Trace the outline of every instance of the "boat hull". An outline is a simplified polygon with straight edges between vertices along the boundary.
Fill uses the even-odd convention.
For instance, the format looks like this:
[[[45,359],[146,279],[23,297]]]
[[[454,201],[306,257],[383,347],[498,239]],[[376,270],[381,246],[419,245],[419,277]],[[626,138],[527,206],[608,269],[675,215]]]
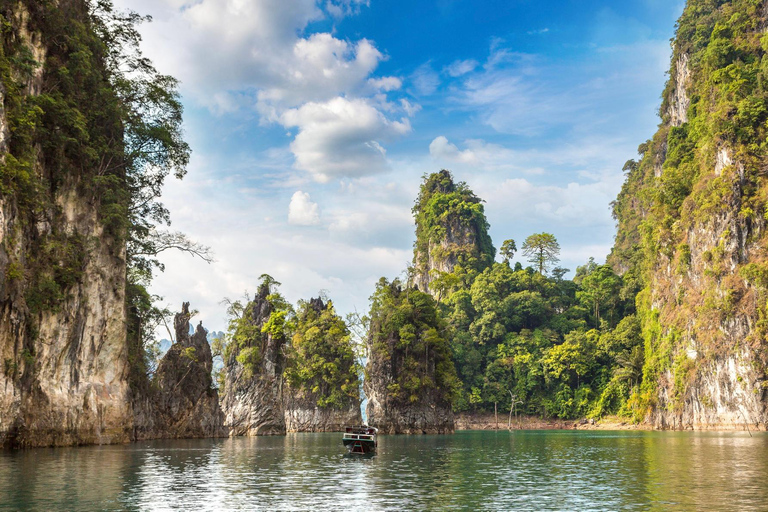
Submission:
[[[346,447],[350,454],[368,454],[376,452],[376,442],[372,440],[362,439],[344,439],[343,442],[344,446]]]

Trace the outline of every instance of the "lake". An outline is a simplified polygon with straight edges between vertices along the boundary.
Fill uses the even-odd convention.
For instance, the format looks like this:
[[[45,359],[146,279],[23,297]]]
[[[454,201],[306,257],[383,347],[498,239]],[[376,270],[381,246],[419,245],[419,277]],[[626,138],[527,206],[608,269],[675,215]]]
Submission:
[[[143,442],[129,445],[28,450],[0,453],[0,510],[73,510],[499,510],[765,510],[768,505],[768,434],[760,433],[666,432],[620,431],[463,431],[451,436],[380,436],[378,454],[370,459],[345,455],[340,434],[294,434],[278,437]]]

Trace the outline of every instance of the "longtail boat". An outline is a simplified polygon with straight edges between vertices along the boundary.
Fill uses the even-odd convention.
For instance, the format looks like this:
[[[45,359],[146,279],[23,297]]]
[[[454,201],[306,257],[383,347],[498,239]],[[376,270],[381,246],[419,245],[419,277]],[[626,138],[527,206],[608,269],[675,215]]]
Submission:
[[[377,429],[369,426],[346,426],[343,438],[343,444],[351,454],[370,454],[375,452],[377,447],[377,441],[376,439]]]

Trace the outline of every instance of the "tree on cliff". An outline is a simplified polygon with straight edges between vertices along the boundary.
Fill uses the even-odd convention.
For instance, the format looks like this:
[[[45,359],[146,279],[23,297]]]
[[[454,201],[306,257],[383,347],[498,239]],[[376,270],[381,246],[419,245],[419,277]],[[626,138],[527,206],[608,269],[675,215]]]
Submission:
[[[299,302],[295,322],[295,329],[287,351],[286,381],[292,393],[299,398],[310,400],[317,406],[323,408],[331,407],[342,408],[354,405],[359,407],[360,385],[359,376],[361,369],[356,361],[355,351],[350,338],[350,332],[345,322],[336,312],[331,301],[324,303],[321,298]]]
[[[529,236],[525,241],[522,247],[523,254],[528,257],[528,261],[535,265],[540,274],[544,274],[550,267],[550,266],[559,262],[560,246],[553,234],[547,233],[540,233]]]
[[[445,325],[438,312],[435,301],[430,295],[414,289],[403,289],[399,280],[389,281],[382,278],[377,285],[375,293],[371,298],[370,325],[368,342],[369,356],[366,372],[366,388],[394,403],[406,406],[410,404],[417,406],[432,405],[450,408],[459,385],[448,341],[445,336]]]
[[[104,78],[109,84],[111,92],[102,98],[108,105],[93,105],[89,108],[108,109],[121,124],[122,136],[94,138],[96,161],[93,183],[101,197],[101,214],[107,229],[117,236],[126,240],[128,275],[126,299],[129,313],[129,336],[139,346],[151,346],[156,326],[170,312],[155,305],[159,297],[149,295],[146,290],[155,270],[165,270],[157,255],[168,250],[179,250],[200,258],[209,263],[213,260],[210,248],[188,238],[185,234],[159,228],[170,223],[170,212],[159,200],[165,180],[170,174],[181,180],[185,176],[191,150],[184,140],[182,127],[183,109],[178,91],[178,81],[173,77],[161,74],[141,52],[138,25],[151,19],[131,11],[123,12],[115,10],[111,0],[89,1],[91,23],[98,40],[94,42],[103,58]]]
[[[445,169],[439,172],[424,176],[418,197],[412,210],[416,224],[416,240],[414,246],[414,268],[416,275],[416,284],[424,291],[433,291],[430,287],[434,276],[433,270],[456,274],[466,286],[475,275],[492,264],[496,252],[488,232],[489,226],[484,212],[483,201],[475,195],[465,182],[455,182],[451,173]]]

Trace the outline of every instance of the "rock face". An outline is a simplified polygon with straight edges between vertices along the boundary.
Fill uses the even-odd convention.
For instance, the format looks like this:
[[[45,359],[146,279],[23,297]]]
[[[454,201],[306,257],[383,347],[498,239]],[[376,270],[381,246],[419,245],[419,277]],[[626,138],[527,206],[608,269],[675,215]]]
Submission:
[[[646,420],[659,428],[691,429],[768,428],[768,308],[768,258],[766,224],[768,182],[765,177],[768,155],[764,147],[766,115],[745,116],[747,105],[765,103],[762,85],[768,74],[764,69],[751,74],[748,63],[766,58],[760,40],[768,19],[764,5],[738,0],[712,3],[690,0],[678,24],[670,76],[662,107],[663,123],[654,138],[640,147],[641,161],[628,164],[629,175],[614,209],[619,228],[611,262],[616,269],[640,276],[643,288],[636,300],[646,342],[643,393],[638,399],[647,409]],[[738,77],[745,77],[736,94],[725,93]],[[718,49],[739,47],[738,53],[718,53]],[[730,78],[720,81],[725,72]]]
[[[253,333],[241,347],[233,347],[227,358],[225,386],[221,404],[225,415],[225,425],[231,436],[281,435],[286,433],[285,417],[282,402],[282,375],[284,366],[283,349],[286,340],[283,336],[261,331],[275,309],[269,300],[270,290],[268,285],[262,285],[253,300],[247,307],[243,317],[245,326],[250,327]],[[238,361],[238,356],[248,354],[247,349],[251,349],[252,356],[246,361]]]
[[[366,410],[369,425],[376,426],[381,434],[446,434],[455,432],[455,424],[454,415],[450,404],[446,404],[438,392],[424,397],[419,404],[409,404],[393,400],[381,385],[386,381],[386,376],[381,379],[372,379],[365,384],[366,394],[368,400]]]
[[[8,116],[15,115],[15,101],[38,94],[46,78],[43,65],[51,48],[49,39],[38,32],[27,7],[37,11],[37,2],[5,2],[1,12],[11,26],[4,41],[24,46],[39,62],[23,84],[4,76],[0,91],[0,163],[6,181],[11,165],[21,165],[22,154],[31,160],[33,192],[18,185],[19,181],[4,182],[0,199],[0,446],[42,446],[125,442],[130,439],[132,418],[128,380],[125,303],[125,245],[107,231],[99,218],[100,200],[80,177],[55,175],[56,169],[47,166],[47,156],[36,150],[33,155],[22,150],[10,132]],[[28,202],[33,193],[40,209],[34,210]],[[6,46],[3,58],[6,62],[15,47]],[[77,9],[68,4],[64,9]]]
[[[688,96],[687,90],[691,74],[689,66],[689,56],[685,53],[680,53],[674,63],[673,67],[674,75],[673,73],[674,80],[670,82],[671,89],[666,113],[669,125],[676,127],[681,126],[688,121],[688,109],[690,106],[690,100]]]
[[[219,405],[218,391],[214,388],[211,374],[213,361],[206,330],[199,324],[194,334],[190,336],[190,321],[189,303],[184,303],[181,312],[174,317],[176,341],[161,360],[158,366],[155,377],[155,386],[149,391],[150,395],[135,404],[136,420],[134,430],[134,439],[173,438],[225,437],[227,433],[224,427],[224,416]]]
[[[287,396],[284,401],[286,431],[291,432],[336,432],[343,431],[346,425],[362,425],[362,418],[360,406],[350,405],[346,409],[332,408],[319,408],[315,400],[298,398]]]
[[[105,163],[119,161],[120,143],[101,143],[124,140],[125,127],[116,108],[117,94],[110,85],[103,42],[97,36],[89,13],[92,3],[81,0],[24,0],[0,3],[4,32],[0,57],[0,447],[22,447],[122,443],[136,438],[206,436],[220,433],[221,415],[210,382],[211,356],[202,330],[191,338],[187,334],[161,364],[158,374],[159,391],[150,397],[135,386],[144,346],[130,341],[128,325],[132,325],[127,309],[126,200],[130,194],[122,166]]]
[[[403,290],[397,281],[391,283],[381,280],[374,295],[370,327],[367,345],[369,354],[364,385],[365,394],[368,399],[366,410],[368,423],[384,434],[441,434],[454,432],[454,416],[450,397],[452,388],[458,381],[447,341],[439,334],[442,329],[434,300],[429,295],[414,289]]]
[[[488,233],[488,226],[481,200],[463,182],[455,183],[450,171],[442,170],[427,177],[421,187],[420,194],[413,209],[416,222],[416,242],[414,246],[413,274],[413,283],[421,290],[436,296],[442,293],[430,285],[442,273],[452,273],[458,264],[466,271],[481,271],[494,261],[495,251]]]

